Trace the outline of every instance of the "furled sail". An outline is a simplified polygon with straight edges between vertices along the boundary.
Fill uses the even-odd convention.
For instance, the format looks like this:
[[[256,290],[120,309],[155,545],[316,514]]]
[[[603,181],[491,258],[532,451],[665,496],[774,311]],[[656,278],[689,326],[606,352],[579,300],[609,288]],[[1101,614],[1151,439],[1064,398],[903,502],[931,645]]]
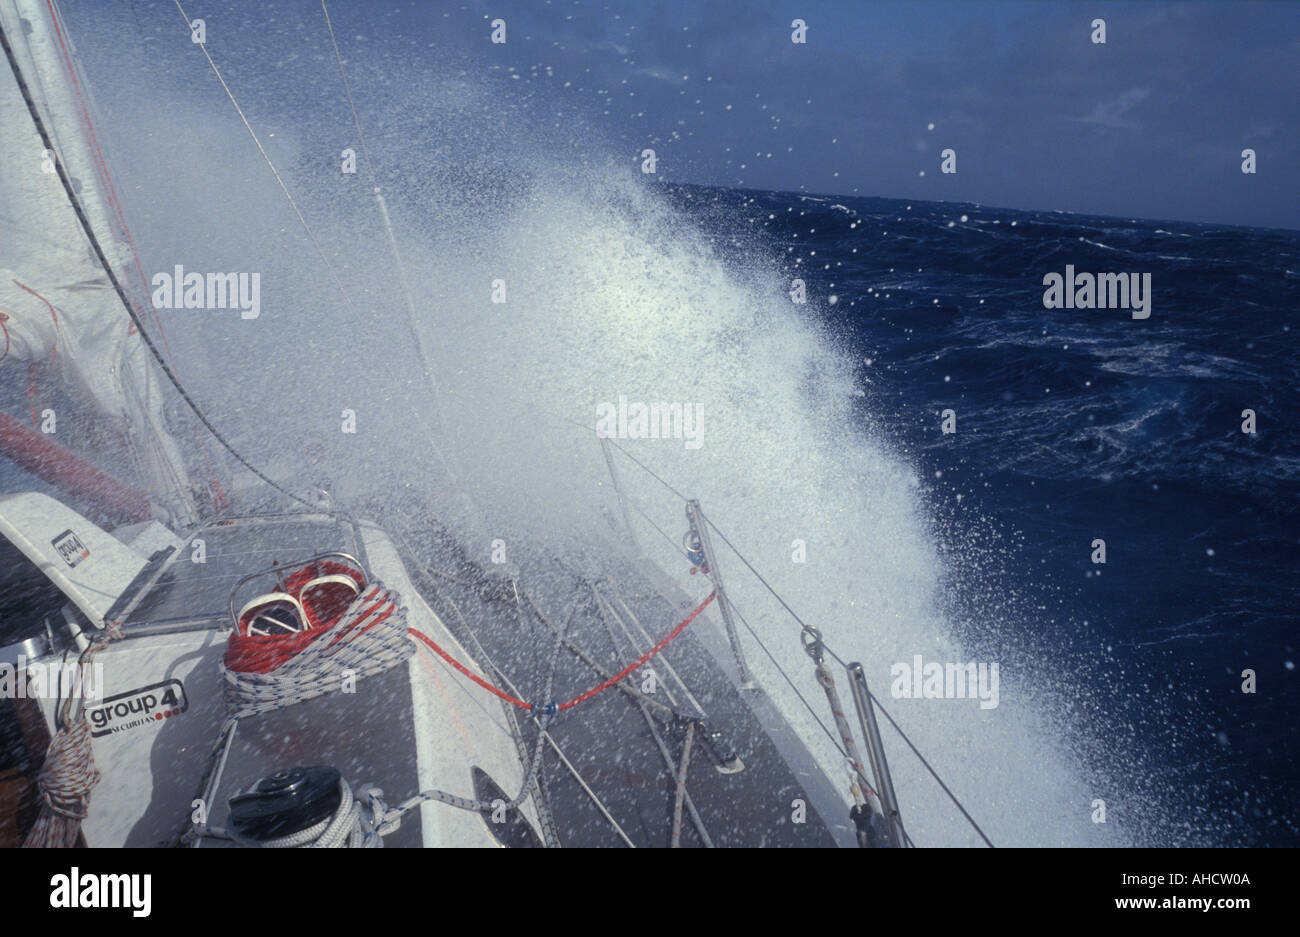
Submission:
[[[107,422],[125,439],[128,451],[154,501],[180,523],[192,522],[196,512],[184,462],[165,424],[163,387],[158,369],[93,250],[53,161],[58,160],[71,180],[79,205],[120,283],[128,283],[132,254],[125,238],[124,222],[91,121],[91,106],[71,43],[52,0],[0,0],[0,23],[14,61],[0,60],[0,316],[0,380],[15,380],[14,373],[32,364],[56,373],[61,388]],[[23,96],[24,88],[34,103],[55,151],[46,148]]]

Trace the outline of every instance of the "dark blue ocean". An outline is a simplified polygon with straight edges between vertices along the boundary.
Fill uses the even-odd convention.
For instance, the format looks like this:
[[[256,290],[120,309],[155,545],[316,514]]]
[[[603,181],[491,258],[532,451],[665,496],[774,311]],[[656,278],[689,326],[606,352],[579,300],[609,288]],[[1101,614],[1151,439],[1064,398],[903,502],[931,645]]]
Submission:
[[[986,580],[957,591],[984,596],[965,610],[972,633],[1005,628],[1095,680],[1082,714],[1104,750],[1111,737],[1116,761],[1137,759],[1126,783],[1155,789],[1171,805],[1171,828],[1148,832],[1164,843],[1298,846],[1297,627],[1300,623],[1300,354],[1300,232],[995,209],[970,204],[817,196],[683,186],[671,198],[711,233],[721,255],[752,250],[753,239],[728,235],[739,228],[757,231],[788,275],[807,282],[810,310],[860,363],[862,424],[906,455],[943,505],[945,550],[960,559],[965,531],[997,530],[1007,546],[998,560],[970,570]],[[1044,309],[1042,277],[1069,264],[1078,271],[1151,273],[1151,317],[1135,321],[1128,310]],[[958,432],[942,434],[940,413],[955,410]],[[1106,543],[1106,564],[1091,562],[1096,537]],[[1246,408],[1257,414],[1254,435],[1241,431]],[[1254,672],[1255,693],[1242,692],[1247,670]]]

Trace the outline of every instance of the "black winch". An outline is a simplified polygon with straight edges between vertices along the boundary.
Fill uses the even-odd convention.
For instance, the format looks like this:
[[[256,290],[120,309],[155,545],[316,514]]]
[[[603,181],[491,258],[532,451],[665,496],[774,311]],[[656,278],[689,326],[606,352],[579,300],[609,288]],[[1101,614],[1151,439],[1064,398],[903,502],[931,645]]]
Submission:
[[[248,792],[229,799],[231,827],[243,838],[259,841],[281,838],[306,829],[332,816],[339,808],[342,798],[340,771],[327,766],[289,768],[262,779]]]

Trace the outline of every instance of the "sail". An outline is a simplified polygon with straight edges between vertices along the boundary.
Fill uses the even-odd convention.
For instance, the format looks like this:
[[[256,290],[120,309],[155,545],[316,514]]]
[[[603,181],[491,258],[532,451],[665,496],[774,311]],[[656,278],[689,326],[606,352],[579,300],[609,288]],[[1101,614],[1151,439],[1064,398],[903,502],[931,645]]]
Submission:
[[[197,515],[184,463],[164,421],[162,377],[90,243],[53,161],[58,160],[71,180],[79,204],[120,284],[131,283],[129,272],[143,280],[125,237],[125,226],[102,153],[95,138],[87,89],[78,71],[74,50],[53,3],[48,0],[0,0],[0,22],[14,61],[0,61],[0,273],[1,380],[14,380],[14,373],[33,366],[56,377],[60,387],[117,430],[153,499],[179,523],[190,523]],[[24,88],[34,103],[55,152],[46,148],[23,95]]]

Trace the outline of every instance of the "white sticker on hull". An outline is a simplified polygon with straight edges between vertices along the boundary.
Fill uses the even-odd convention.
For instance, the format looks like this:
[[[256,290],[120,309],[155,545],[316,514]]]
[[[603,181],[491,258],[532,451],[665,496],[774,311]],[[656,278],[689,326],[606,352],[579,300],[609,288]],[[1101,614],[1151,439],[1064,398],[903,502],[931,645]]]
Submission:
[[[88,707],[86,712],[92,731],[92,737],[99,737],[149,725],[161,725],[164,720],[180,715],[188,709],[188,703],[183,685],[180,680],[173,679],[110,697],[94,707]]]
[[[79,563],[90,556],[89,550],[77,535],[70,529],[65,531],[51,541],[52,545],[69,567],[75,568]]]

